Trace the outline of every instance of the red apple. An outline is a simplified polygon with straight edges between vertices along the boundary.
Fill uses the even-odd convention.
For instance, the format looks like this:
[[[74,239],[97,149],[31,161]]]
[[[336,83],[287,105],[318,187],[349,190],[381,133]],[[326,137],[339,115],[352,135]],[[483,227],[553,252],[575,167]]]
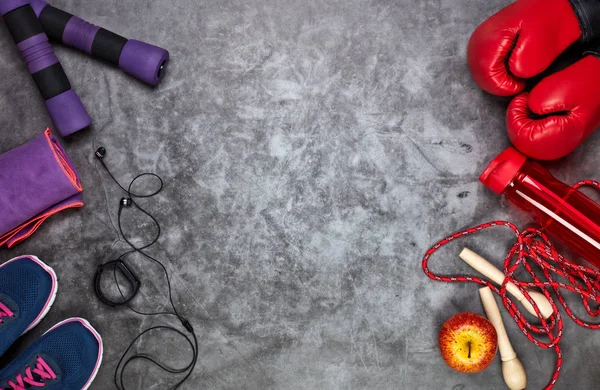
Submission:
[[[492,323],[484,317],[471,312],[464,312],[455,315],[444,323],[440,331],[438,340],[441,353],[444,360],[449,366],[457,371],[465,373],[473,373],[481,371],[488,367],[494,359],[497,351],[497,333]]]

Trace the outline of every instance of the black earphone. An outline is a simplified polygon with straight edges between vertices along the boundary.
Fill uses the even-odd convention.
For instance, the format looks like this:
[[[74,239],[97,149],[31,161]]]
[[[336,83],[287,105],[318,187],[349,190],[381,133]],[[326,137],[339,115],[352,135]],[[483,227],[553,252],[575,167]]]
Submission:
[[[103,147],[99,147],[95,153],[95,156],[101,161],[103,160],[106,155],[106,149]]]
[[[148,361],[167,373],[174,374],[188,374],[170,389],[178,389],[191,375],[197,363],[199,351],[197,337],[191,323],[184,317],[179,314],[173,301],[171,284],[167,268],[159,261],[144,251],[153,245],[159,240],[161,233],[161,227],[155,217],[136,203],[135,198],[150,198],[160,193],[164,186],[163,180],[157,175],[153,173],[143,173],[136,176],[130,183],[126,190],[112,174],[104,161],[106,150],[103,146],[96,150],[95,155],[111,178],[128,196],[120,199],[117,222],[119,234],[131,248],[116,259],[98,266],[94,279],[94,290],[100,301],[112,307],[116,307],[125,305],[134,312],[143,316],[167,315],[176,317],[192,338],[173,326],[155,326],[147,329],[134,338],[125,351],[115,368],[114,379],[115,386],[120,390],[126,390],[123,382],[125,369],[133,360],[141,360]],[[132,307],[131,303],[141,289],[141,282],[130,267],[126,264],[125,258],[132,253],[139,253],[160,266],[164,273],[167,283],[169,300],[172,311],[144,313]],[[150,357],[146,354],[136,353],[126,359],[129,352],[140,338],[148,333],[161,330],[175,333],[183,337],[190,346],[193,354],[191,362],[183,368],[170,368],[165,364]],[[146,215],[152,220],[157,230],[156,234],[150,242],[139,247],[133,244],[126,236],[121,223],[122,210],[133,207]],[[109,269],[113,269],[113,278],[122,300],[114,300],[106,296],[101,285],[103,273]],[[157,190],[149,194],[139,194],[132,192],[132,188],[136,181],[144,177],[152,177],[158,180],[160,185]],[[118,281],[117,272],[121,273],[129,285],[130,293],[126,296]]]

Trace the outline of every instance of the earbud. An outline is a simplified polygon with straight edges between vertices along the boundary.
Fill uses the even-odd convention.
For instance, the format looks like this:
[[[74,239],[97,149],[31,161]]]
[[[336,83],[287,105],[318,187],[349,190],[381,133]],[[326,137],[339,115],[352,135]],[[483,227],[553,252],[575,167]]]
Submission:
[[[106,149],[103,147],[99,147],[95,153],[95,156],[100,160],[102,160],[106,155]]]
[[[122,198],[120,201],[120,206],[123,207],[130,207],[132,204],[132,199],[130,198]]]

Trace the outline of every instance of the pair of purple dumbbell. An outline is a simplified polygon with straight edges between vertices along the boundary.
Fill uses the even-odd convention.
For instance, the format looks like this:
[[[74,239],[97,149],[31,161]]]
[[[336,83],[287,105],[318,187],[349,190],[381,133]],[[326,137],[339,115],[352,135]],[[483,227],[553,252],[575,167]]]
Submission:
[[[129,40],[111,32],[93,25],[75,16],[51,6],[43,0],[0,0],[0,13],[27,65],[28,69],[45,101],[49,112],[57,130],[63,137],[88,127],[91,123],[91,119],[80,99],[72,89],[69,81],[50,45],[49,39],[83,51],[95,57],[113,64],[129,74],[151,85],[157,85],[164,73],[164,69],[169,59],[169,52],[163,49],[137,40]]]

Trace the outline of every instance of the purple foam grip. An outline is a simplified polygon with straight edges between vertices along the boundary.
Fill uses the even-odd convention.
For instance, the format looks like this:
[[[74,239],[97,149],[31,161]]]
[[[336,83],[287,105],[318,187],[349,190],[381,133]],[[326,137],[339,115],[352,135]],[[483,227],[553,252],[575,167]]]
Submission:
[[[46,101],[46,105],[52,119],[60,135],[64,137],[90,126],[92,122],[91,118],[76,93],[71,89]]]
[[[38,34],[17,44],[17,48],[21,53],[30,73],[31,74],[35,73],[59,62],[58,58],[55,55],[47,37],[45,34]]]
[[[48,128],[42,135],[19,147],[0,155],[0,223],[0,246],[5,244],[10,247],[28,237],[50,216],[64,209],[82,206],[81,195],[82,188],[77,172],[61,146]]]
[[[163,68],[167,63],[169,59],[169,52],[159,47],[135,40],[129,40],[124,47],[119,60],[119,68],[125,72],[151,85],[157,85],[161,77],[161,72]]]
[[[91,55],[92,46],[97,32],[100,28],[81,19],[73,15],[68,22],[65,28],[62,38],[65,45],[81,50]]]

